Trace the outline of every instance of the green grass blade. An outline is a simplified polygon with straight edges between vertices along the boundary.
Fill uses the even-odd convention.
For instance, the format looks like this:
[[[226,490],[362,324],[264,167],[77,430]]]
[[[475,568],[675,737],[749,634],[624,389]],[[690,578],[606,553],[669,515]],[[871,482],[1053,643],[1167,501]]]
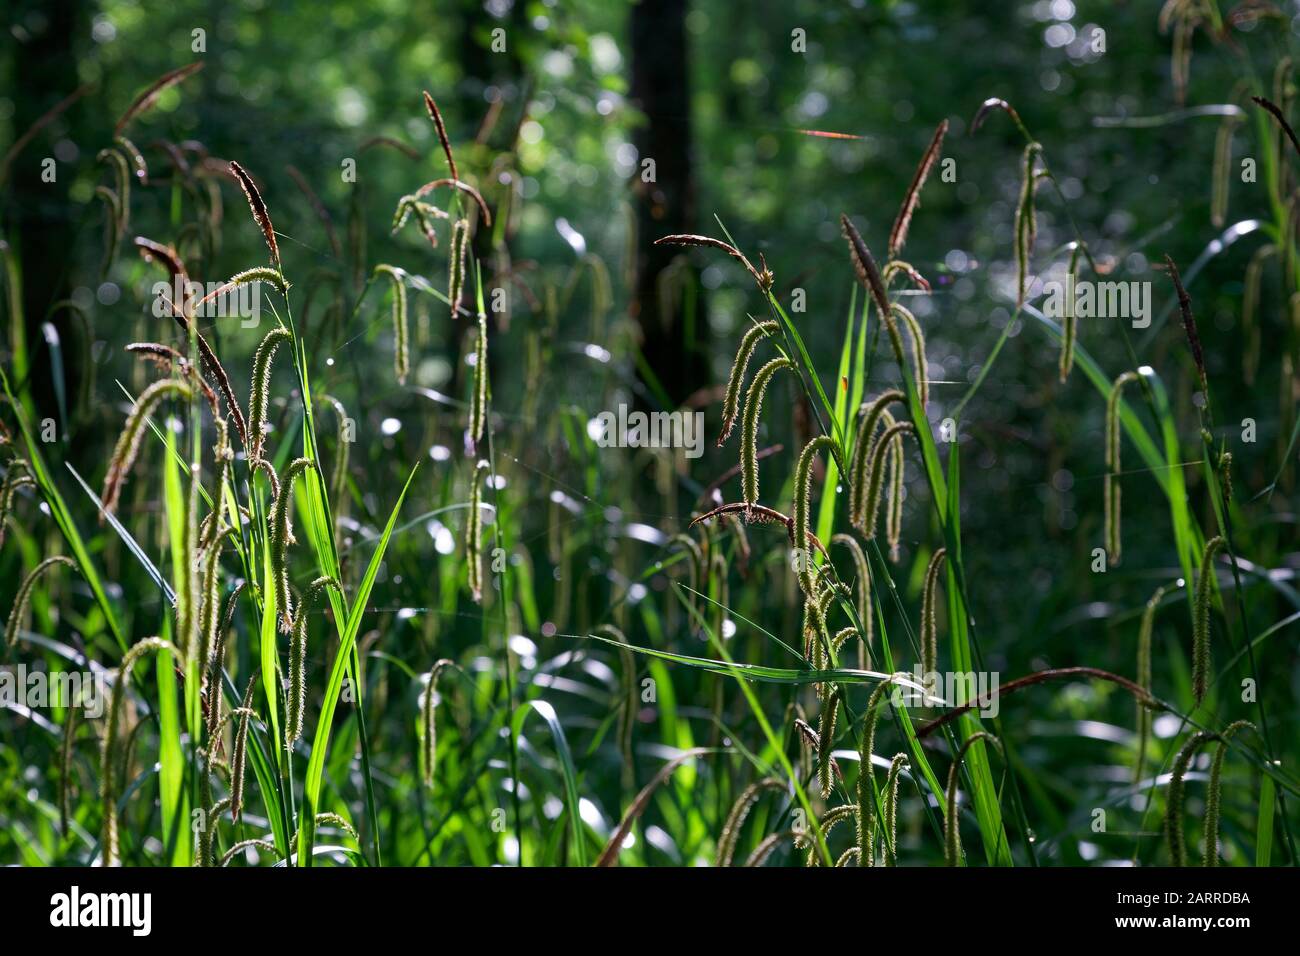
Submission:
[[[576,854],[578,866],[587,867],[587,852],[585,830],[581,815],[576,779],[576,771],[568,742],[553,706],[545,700],[533,699],[527,703],[547,722],[562,770],[565,792],[566,811],[569,818],[572,835],[572,845]],[[519,708],[514,719],[513,733],[518,737],[530,708]]]
[[[343,631],[340,647],[333,664],[315,733],[304,786],[304,797],[299,823],[299,841],[300,857],[310,861],[314,835],[314,817],[318,811],[324,764],[328,750],[333,718],[341,693],[344,674],[349,667],[356,640],[372,589],[404,500],[418,469],[418,463],[412,469],[394,507],[364,574]]]

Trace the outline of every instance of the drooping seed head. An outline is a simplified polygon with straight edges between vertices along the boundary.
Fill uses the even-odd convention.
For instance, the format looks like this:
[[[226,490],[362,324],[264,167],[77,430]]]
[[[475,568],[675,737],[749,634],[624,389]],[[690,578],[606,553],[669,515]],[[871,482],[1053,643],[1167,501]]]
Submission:
[[[895,257],[905,243],[912,216],[919,205],[920,193],[931,170],[941,154],[943,141],[948,129],[948,122],[945,118],[938,125],[930,143],[921,159],[890,233],[888,249],[890,258]]]
[[[790,360],[784,357],[778,357],[765,364],[755,375],[747,392],[742,419],[742,440],[741,453],[743,498],[746,504],[753,505],[758,504],[759,478],[757,447],[757,435],[761,414],[763,397],[768,383],[778,370],[794,368]]]
[[[424,91],[423,96],[426,109],[435,126],[436,132],[448,163],[452,179],[459,179],[458,173],[450,142],[442,116],[435,101],[428,92]]]
[[[868,540],[874,539],[884,484],[884,456],[893,440],[901,441],[902,436],[906,434],[914,434],[914,426],[909,422],[897,422],[888,426],[873,445],[867,464],[867,470],[864,475],[867,485],[863,501],[862,522],[858,526]]]
[[[805,595],[811,597],[815,596],[812,555],[806,545],[810,531],[812,466],[817,454],[825,449],[841,463],[843,457],[836,442],[828,436],[821,435],[812,439],[802,451],[797,463],[794,482],[793,536],[797,553],[798,580]]]
[[[1222,772],[1230,738],[1245,728],[1258,733],[1258,729],[1249,720],[1239,720],[1232,723],[1218,735],[1218,745],[1212,761],[1207,786],[1207,791],[1204,828],[1204,837],[1202,861],[1204,867],[1215,867],[1219,865],[1219,824],[1221,816],[1221,792]]]
[[[255,672],[250,676],[239,712],[232,748],[230,786],[230,805],[232,818],[237,824],[242,814],[248,738],[250,719],[253,715],[252,705],[257,676]]]
[[[1016,124],[1020,126],[1020,120],[1015,110],[1006,100],[994,96],[983,101],[973,118],[969,130],[973,134],[979,130],[989,115],[995,110],[1002,110],[1012,117]]]
[[[466,194],[474,201],[485,226],[490,227],[492,223],[491,213],[480,192],[470,184],[455,178],[443,178],[424,184],[413,195],[417,200],[439,188],[450,187]]]
[[[847,241],[854,270],[860,282],[872,296],[882,317],[888,317],[891,313],[887,290],[875,261],[857,229],[846,214],[842,214],[840,218],[842,230]],[[885,318],[885,322],[892,322],[892,318]],[[901,353],[898,358],[902,361]]]
[[[422,722],[423,728],[422,743],[424,782],[426,787],[432,789],[436,778],[436,704],[438,700],[437,686],[440,674],[447,667],[454,666],[454,662],[448,659],[439,659],[433,666],[427,676],[422,703]]]
[[[937,627],[937,606],[936,595],[938,580],[946,558],[946,548],[940,547],[932,555],[925,572],[921,610],[921,627],[922,673],[927,674],[936,672],[938,664]]]
[[[852,451],[849,474],[850,486],[850,523],[859,527],[863,521],[863,513],[868,482],[867,467],[876,430],[888,406],[894,403],[905,403],[906,397],[902,391],[892,389],[883,392],[869,403],[864,403],[859,410],[860,416]]]
[[[1179,752],[1174,762],[1166,790],[1166,805],[1163,829],[1170,851],[1172,865],[1179,867],[1185,865],[1186,849],[1183,814],[1184,780],[1193,758],[1199,749],[1213,738],[1213,734],[1202,731],[1193,735]]]
[[[1015,255],[1017,266],[1017,309],[1023,307],[1028,291],[1030,262],[1037,233],[1037,221],[1035,205],[1035,198],[1038,181],[1037,161],[1042,151],[1041,143],[1031,142],[1025,148],[1022,158],[1022,178],[1018,202],[1015,214]]]
[[[875,733],[880,710],[886,700],[886,695],[899,679],[907,677],[906,673],[896,673],[876,685],[865,707],[859,757],[859,768],[856,788],[859,859],[859,866],[874,866],[874,832],[876,824],[873,758]]]
[[[267,333],[255,352],[249,410],[251,432],[249,436],[249,457],[253,462],[262,459],[265,435],[269,429],[268,412],[270,400],[270,388],[273,358],[280,345],[292,341],[292,335],[288,329],[282,326],[277,326]]]
[[[465,219],[458,219],[453,226],[449,249],[449,265],[448,298],[450,302],[451,318],[455,319],[463,297],[468,240],[469,222]]]
[[[293,622],[289,674],[289,688],[286,697],[286,721],[285,725],[286,745],[289,749],[302,736],[305,710],[306,683],[305,669],[308,622],[311,612],[319,598],[327,589],[332,588],[341,594],[342,590],[336,579],[329,576],[321,576],[314,580],[300,602]]]
[[[482,603],[483,582],[482,559],[482,527],[481,502],[482,476],[491,469],[487,460],[479,460],[472,472],[466,534],[466,557],[468,568],[468,582],[473,600],[477,603]]]
[[[872,607],[870,566],[865,553],[857,539],[848,534],[840,533],[831,537],[831,545],[841,544],[849,549],[854,564],[857,601],[857,611],[861,627],[860,640],[859,666],[864,668],[869,664],[874,635],[874,616]]]
[[[752,325],[743,336],[732,365],[724,398],[722,430],[717,442],[719,447],[723,445],[733,429],[739,410],[740,393],[749,362],[755,349],[762,339],[777,335],[780,325],[775,321],[769,320]]]
[[[230,171],[234,176],[244,192],[254,220],[262,232],[270,253],[271,262],[277,272],[283,273],[282,263],[273,225],[267,208],[253,179],[239,163],[232,160],[229,164]]]
[[[1121,511],[1120,477],[1121,471],[1120,406],[1122,391],[1125,385],[1138,380],[1139,375],[1131,370],[1120,375],[1113,384],[1108,397],[1105,426],[1106,464],[1107,470],[1104,480],[1104,525],[1106,537],[1106,549],[1112,563],[1117,565],[1121,559],[1120,515]]]
[[[719,867],[731,866],[737,842],[747,816],[764,792],[786,790],[786,784],[778,778],[768,777],[746,787],[734,803],[725,820],[717,841],[717,853],[715,865]]]
[[[912,346],[913,360],[913,370],[922,408],[928,404],[929,384],[925,342],[924,335],[918,320],[910,310],[895,302],[891,305],[893,312],[908,328]]]
[[[392,293],[392,314],[394,334],[394,372],[399,385],[404,385],[409,371],[408,320],[407,294],[402,271],[388,264],[382,264],[375,267],[375,275],[386,275],[390,281]]]
[[[1210,609],[1215,587],[1214,557],[1226,546],[1225,538],[1217,536],[1206,542],[1196,583],[1193,607],[1193,659],[1192,682],[1194,696],[1198,705],[1202,702],[1208,690],[1211,661],[1210,634]]]
[[[466,433],[466,448],[468,454],[475,455],[486,431],[488,412],[489,378],[488,359],[488,332],[486,315],[482,308],[482,296],[480,288],[479,295],[478,327],[475,349],[475,364],[473,380],[473,391]]]
[[[294,541],[290,518],[295,480],[307,470],[315,470],[319,478],[319,465],[311,459],[300,457],[292,462],[286,470],[272,506],[271,527],[269,537],[269,548],[272,571],[276,584],[276,595],[281,633],[292,634],[293,615],[288,566],[288,547]]]
[[[822,798],[829,797],[833,781],[833,744],[836,718],[841,699],[841,692],[837,687],[823,706],[819,728],[818,779]]]
[[[118,788],[119,774],[116,761],[123,704],[134,666],[146,654],[168,651],[179,659],[179,654],[171,643],[158,637],[148,637],[134,644],[123,656],[117,678],[112,687],[108,709],[108,719],[101,748],[100,789],[102,813],[102,830],[101,839],[102,867],[119,866],[118,813]]]
[[[351,441],[350,436],[351,425],[345,408],[340,400],[331,395],[322,393],[316,396],[317,400],[330,405],[334,412],[337,426],[335,456],[330,485],[332,498],[337,502],[342,500],[344,488],[346,484]]]
[[[883,810],[884,852],[886,866],[895,866],[897,861],[897,810],[899,799],[899,784],[902,770],[908,767],[910,762],[907,753],[898,753],[892,759],[883,788],[884,792]]]

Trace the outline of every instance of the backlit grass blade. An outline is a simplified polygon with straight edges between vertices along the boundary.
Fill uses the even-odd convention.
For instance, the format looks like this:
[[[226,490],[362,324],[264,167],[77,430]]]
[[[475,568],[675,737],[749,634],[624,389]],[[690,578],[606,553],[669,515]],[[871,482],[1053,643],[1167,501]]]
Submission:
[[[850,433],[849,424],[851,413],[857,406],[849,404],[849,379],[854,337],[855,315],[854,303],[851,299],[837,375],[834,385],[833,429],[836,435],[844,436]],[[820,541],[829,541],[831,537],[840,480],[838,465],[833,455],[828,454],[816,528],[816,533]]]
[[[300,812],[299,839],[300,859],[310,860],[314,836],[314,817],[318,811],[324,763],[328,750],[333,718],[341,694],[344,674],[348,667],[373,586],[406,495],[418,468],[418,463],[411,471],[394,507],[360,583],[344,627],[339,649],[335,657],[313,740],[311,755],[304,784],[303,806]]]
[[[535,699],[529,702],[530,708],[521,708],[516,712],[512,732],[518,737],[530,709],[536,711],[547,723],[561,767],[564,783],[566,812],[569,818],[572,837],[572,847],[576,855],[578,866],[587,867],[587,852],[585,830],[581,815],[581,810],[576,781],[576,771],[568,742],[553,706],[545,700]],[[518,787],[518,780],[513,785]]]
[[[129,646],[114,609],[108,599],[97,570],[91,560],[83,540],[60,493],[54,483],[29,427],[24,409],[12,391],[7,373],[0,366],[0,383],[17,420],[33,475],[50,510],[82,573],[103,613],[110,629],[124,654]]]

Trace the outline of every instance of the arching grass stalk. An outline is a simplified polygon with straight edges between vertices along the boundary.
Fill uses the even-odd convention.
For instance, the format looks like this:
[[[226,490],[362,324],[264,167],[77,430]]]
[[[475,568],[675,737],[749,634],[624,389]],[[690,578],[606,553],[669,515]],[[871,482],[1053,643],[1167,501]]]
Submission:
[[[36,482],[30,473],[30,467],[26,460],[19,458],[14,458],[9,464],[3,484],[0,488],[0,547],[4,543],[8,519],[12,510],[14,497],[18,489],[23,487],[36,486]]]
[[[6,629],[6,647],[12,647],[16,644],[19,631],[30,604],[33,589],[40,578],[53,568],[59,566],[68,566],[79,572],[79,568],[75,561],[65,556],[58,555],[45,558],[39,563],[24,578],[20,584],[8,618]]]
[[[277,272],[284,273],[274,229],[267,207],[251,177],[238,162],[232,161],[229,164],[230,171],[236,178],[244,192],[255,222],[261,230],[269,250],[271,262]]]
[[[1137,684],[1150,695],[1152,689],[1151,648],[1155,615],[1167,589],[1161,585],[1148,601],[1144,610],[1139,627],[1136,672]],[[1138,751],[1134,779],[1135,783],[1140,781],[1144,768],[1147,745],[1150,737],[1152,717],[1150,704],[1139,698],[1136,702],[1137,747]]]
[[[148,418],[165,398],[175,398],[188,402],[193,396],[193,391],[188,384],[177,379],[165,379],[153,383],[137,398],[117,442],[109,464],[101,497],[101,503],[105,513],[113,513],[116,509],[122,486],[137,457]]]
[[[1001,753],[1001,744],[993,734],[978,730],[963,742],[950,768],[947,783],[945,825],[945,861],[948,866],[958,866],[963,855],[960,840],[960,825],[957,803],[957,793],[961,764],[972,745],[981,740],[985,740]]]

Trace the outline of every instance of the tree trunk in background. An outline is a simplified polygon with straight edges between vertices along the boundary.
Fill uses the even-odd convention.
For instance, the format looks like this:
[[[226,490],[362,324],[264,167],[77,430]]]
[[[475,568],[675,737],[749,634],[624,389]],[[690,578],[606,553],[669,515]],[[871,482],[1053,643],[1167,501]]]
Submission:
[[[48,352],[40,329],[52,303],[67,297],[70,260],[76,246],[76,224],[73,218],[82,211],[66,200],[73,173],[73,164],[58,162],[55,183],[42,182],[40,161],[54,154],[53,145],[65,132],[80,151],[79,164],[94,159],[95,144],[76,134],[70,123],[84,107],[77,103],[34,137],[15,161],[7,181],[13,218],[5,226],[5,237],[18,252],[22,273],[22,289],[31,394],[42,417],[56,415]],[[10,89],[15,91],[12,127],[15,137],[23,135],[36,121],[78,86],[76,44],[89,36],[85,5],[78,0],[50,0],[39,5],[43,25],[14,46]],[[52,319],[62,342],[69,403],[80,386],[79,349],[75,346],[83,332],[65,309]],[[63,437],[67,422],[59,422],[59,437]]]
[[[707,382],[707,368],[700,338],[704,322],[702,296],[679,292],[666,302],[661,302],[660,278],[681,248],[653,246],[654,239],[668,234],[696,231],[696,192],[692,164],[689,73],[685,31],[687,0],[643,0],[633,6],[630,14],[631,98],[646,118],[636,135],[638,166],[632,181],[637,223],[635,282],[630,310],[639,325],[645,360],[674,405],[681,402]],[[655,182],[643,182],[643,161],[654,160]],[[693,300],[694,320],[689,322],[682,303]],[[683,278],[698,288],[696,272],[689,268]]]

